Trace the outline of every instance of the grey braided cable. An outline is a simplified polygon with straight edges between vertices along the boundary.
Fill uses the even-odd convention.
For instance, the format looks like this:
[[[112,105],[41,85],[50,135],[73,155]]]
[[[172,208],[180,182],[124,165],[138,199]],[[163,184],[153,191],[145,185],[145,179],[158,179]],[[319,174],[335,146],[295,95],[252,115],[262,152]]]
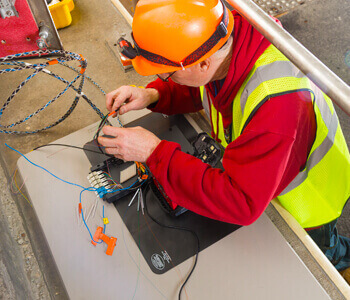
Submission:
[[[66,119],[73,111],[77,105],[80,98],[80,97],[81,96],[77,95],[74,100],[72,104],[65,114],[58,120],[55,122],[41,129],[36,130],[32,131],[8,131],[6,130],[2,131],[3,133],[12,134],[19,134],[17,135],[24,134],[31,134],[38,133],[51,128],[57,125]],[[83,85],[84,84],[80,84],[81,89]],[[80,89],[77,89],[77,93],[79,90]]]
[[[12,55],[0,58],[0,64],[13,65],[18,67],[4,69],[0,70],[0,74],[27,69],[34,69],[34,72],[23,81],[12,93],[10,97],[8,97],[0,111],[0,118],[13,98],[26,83],[40,72],[45,71],[45,73],[50,75],[58,79],[67,84],[66,88],[55,97],[36,111],[23,119],[9,125],[0,125],[3,128],[11,128],[25,122],[29,119],[38,114],[55,101],[61,96],[70,88],[76,91],[77,94],[73,102],[70,107],[63,116],[51,124],[37,130],[29,131],[0,130],[0,133],[15,134],[31,134],[40,132],[52,128],[66,119],[73,111],[77,105],[81,96],[90,105],[99,116],[101,118],[105,117],[103,114],[82,91],[85,79],[88,78],[105,96],[105,93],[101,87],[89,77],[85,76],[85,70],[87,66],[86,60],[79,55],[71,52],[60,50],[55,50],[51,51],[45,50],[41,50],[37,51],[34,51]],[[80,74],[74,78],[72,82],[69,82],[61,77],[44,68],[51,64],[52,62],[62,64]],[[50,55],[48,54],[63,55],[63,56],[53,60],[50,59],[46,64],[36,64],[32,65],[27,63],[16,61],[9,63],[4,62],[22,57],[35,55],[40,57],[43,55]],[[80,60],[82,70],[80,71],[64,63],[73,60]],[[81,80],[78,89],[73,85],[81,76]]]
[[[86,75],[84,76],[93,84],[105,95],[106,95],[106,93],[99,84],[95,82],[92,78]],[[78,72],[80,71],[71,66],[62,62],[59,62],[59,64],[68,68],[76,72],[76,73],[80,73]]]
[[[6,108],[14,97],[27,82],[35,76],[42,70],[39,68],[34,71],[34,73],[29,76],[15,89],[5,102],[3,106],[0,111],[0,119],[2,115]]]
[[[83,92],[79,93],[78,89],[73,85],[68,86],[73,89],[78,95],[82,96],[87,103],[92,107],[101,118],[101,120],[104,116],[104,115],[95,105]],[[70,84],[68,81],[56,74],[51,71],[46,70],[48,71],[45,73],[56,78],[57,79],[61,80],[64,83],[68,85]],[[90,81],[96,85],[101,91],[105,96],[105,93],[102,88],[100,88],[98,84],[89,77],[85,75],[85,78],[90,78]],[[72,69],[76,72],[79,73],[79,71],[73,68],[66,64],[61,64]],[[15,63],[20,64],[25,64],[22,62],[18,62],[18,61]],[[107,119],[107,124],[110,125],[110,123]],[[6,126],[2,126],[0,123],[0,127],[5,127],[6,129]],[[119,118],[118,116],[118,120],[120,124]],[[52,123],[55,124],[57,123]]]
[[[31,118],[39,113],[55,101],[66,92],[71,85],[80,77],[78,75],[72,82],[68,84],[64,90],[57,95],[51,100],[36,111],[21,120],[9,125],[1,125],[0,123],[0,127],[7,128],[11,128],[15,126],[25,122]]]

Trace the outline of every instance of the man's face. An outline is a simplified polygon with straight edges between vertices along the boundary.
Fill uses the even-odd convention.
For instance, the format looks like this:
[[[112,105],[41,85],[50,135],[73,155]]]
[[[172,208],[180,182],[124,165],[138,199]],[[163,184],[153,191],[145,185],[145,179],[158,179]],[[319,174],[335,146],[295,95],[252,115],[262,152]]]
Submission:
[[[169,76],[172,76],[170,78],[176,83],[183,85],[194,87],[199,87],[204,85],[208,83],[211,79],[212,75],[208,68],[203,69],[203,67],[201,64],[197,64],[193,66],[182,70],[178,70],[174,73],[166,73],[158,74],[161,78],[165,79]]]

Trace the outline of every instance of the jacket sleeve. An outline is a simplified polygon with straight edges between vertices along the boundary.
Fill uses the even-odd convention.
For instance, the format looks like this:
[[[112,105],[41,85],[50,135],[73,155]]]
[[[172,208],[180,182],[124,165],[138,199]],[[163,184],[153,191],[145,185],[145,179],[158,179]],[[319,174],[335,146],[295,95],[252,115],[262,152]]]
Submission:
[[[153,88],[157,89],[160,95],[160,98],[158,102],[154,104],[147,107],[154,112],[158,112],[163,113],[167,115],[187,113],[196,112],[202,109],[202,105],[200,95],[199,88],[191,87],[180,85],[172,81],[171,79],[167,82],[157,79],[147,85],[147,88]]]
[[[303,168],[314,139],[316,126],[311,101],[298,101],[292,97],[284,95],[270,100],[261,107],[252,119],[243,133],[226,148],[223,159],[224,170],[213,168],[196,158],[181,151],[179,144],[172,142],[162,141],[148,159],[147,163],[152,173],[163,187],[170,199],[179,205],[204,216],[226,222],[242,225],[248,225],[254,222],[263,212],[271,200],[279,194],[299,172]],[[295,101],[297,105],[291,105]]]

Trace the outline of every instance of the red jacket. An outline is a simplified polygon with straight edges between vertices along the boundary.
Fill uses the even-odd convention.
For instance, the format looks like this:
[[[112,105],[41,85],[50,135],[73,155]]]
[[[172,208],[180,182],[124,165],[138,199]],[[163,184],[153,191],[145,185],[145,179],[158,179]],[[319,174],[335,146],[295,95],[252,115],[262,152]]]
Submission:
[[[263,212],[271,200],[277,196],[285,188],[304,166],[315,138],[316,128],[315,116],[310,96],[305,91],[272,98],[261,106],[241,135],[227,146],[223,158],[224,171],[212,167],[181,151],[179,144],[166,141],[162,141],[148,159],[147,163],[152,173],[163,187],[168,196],[179,205],[199,214],[222,221],[242,225],[248,225],[254,222]],[[233,50],[229,72],[221,89],[213,101],[214,106],[224,115],[224,122],[229,123],[232,119],[232,99],[257,59],[270,43],[236,13],[234,13],[235,22]],[[159,90],[160,98],[152,111],[164,113],[168,115],[182,113],[195,112],[202,109],[199,88],[183,86],[170,81],[165,83],[158,79],[147,86]],[[205,87],[212,92],[214,82]]]

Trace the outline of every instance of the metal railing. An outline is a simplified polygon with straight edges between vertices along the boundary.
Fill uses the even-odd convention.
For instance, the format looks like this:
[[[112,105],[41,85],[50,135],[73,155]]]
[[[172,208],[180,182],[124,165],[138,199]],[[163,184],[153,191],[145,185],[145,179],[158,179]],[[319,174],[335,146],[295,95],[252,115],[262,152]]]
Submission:
[[[262,34],[273,44],[311,80],[325,93],[345,112],[350,116],[350,87],[328,68],[300,43],[268,16],[260,7],[250,0],[225,0],[235,9]]]

